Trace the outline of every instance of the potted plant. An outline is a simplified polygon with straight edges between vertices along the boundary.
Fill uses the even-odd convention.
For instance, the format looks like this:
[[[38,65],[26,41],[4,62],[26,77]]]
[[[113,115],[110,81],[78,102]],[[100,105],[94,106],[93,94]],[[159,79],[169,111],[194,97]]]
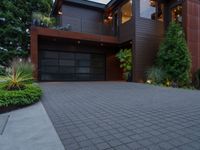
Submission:
[[[34,12],[32,15],[32,24],[36,26],[40,26],[41,24],[42,19],[43,21],[43,15],[39,12]]]
[[[132,81],[132,53],[131,49],[123,49],[119,51],[116,55],[116,56],[119,60],[121,64],[120,63],[120,68],[124,69],[123,70],[123,75],[124,79],[130,82]]]

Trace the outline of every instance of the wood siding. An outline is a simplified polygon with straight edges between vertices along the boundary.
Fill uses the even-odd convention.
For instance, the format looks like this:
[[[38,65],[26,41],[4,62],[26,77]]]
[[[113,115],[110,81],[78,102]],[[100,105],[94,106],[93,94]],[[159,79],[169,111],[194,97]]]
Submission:
[[[133,49],[134,56],[133,60],[134,62],[133,71],[133,75],[134,81],[140,82],[144,82],[145,80],[145,76],[147,69],[153,65],[155,60],[156,56],[159,46],[160,43],[163,38],[164,32],[164,24],[163,22],[142,18],[140,16],[140,1],[134,1],[134,8],[133,6],[135,17],[134,21],[135,25],[135,31]]]
[[[132,41],[134,29],[132,28],[134,28],[133,24],[133,20],[131,18],[131,20],[123,24],[120,24],[119,31],[119,39],[120,43],[123,43],[128,41]]]
[[[192,73],[196,72],[200,67],[200,1],[198,0],[187,0],[185,3],[185,10],[187,18],[186,21],[186,30],[187,40],[190,52],[191,52],[192,62]]]
[[[72,28],[68,31],[76,32],[80,32],[94,34],[111,35],[115,34],[112,31],[112,24],[104,24],[103,21],[103,16],[104,12],[102,11],[89,8],[87,8],[79,6],[67,5],[63,5],[62,8],[62,16],[61,26],[67,26],[69,23],[71,27]]]

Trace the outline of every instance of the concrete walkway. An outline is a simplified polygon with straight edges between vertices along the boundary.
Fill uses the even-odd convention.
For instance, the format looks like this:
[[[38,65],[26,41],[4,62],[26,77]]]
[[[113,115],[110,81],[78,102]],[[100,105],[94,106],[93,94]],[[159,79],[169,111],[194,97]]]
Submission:
[[[64,148],[48,116],[45,111],[41,102],[29,107],[4,114],[0,114],[0,116],[5,116],[9,115],[10,116],[6,125],[4,131],[2,135],[0,135],[0,150],[64,150]]]
[[[163,88],[141,84],[117,82],[70,82],[66,83],[40,83],[44,90],[43,104],[48,113],[59,136],[66,150],[200,150],[200,92],[189,90],[167,88]]]

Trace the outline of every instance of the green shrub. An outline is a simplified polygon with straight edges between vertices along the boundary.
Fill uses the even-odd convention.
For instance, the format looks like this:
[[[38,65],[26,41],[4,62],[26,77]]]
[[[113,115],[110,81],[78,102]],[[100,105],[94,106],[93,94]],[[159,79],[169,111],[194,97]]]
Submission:
[[[5,85],[7,90],[20,90],[24,88],[25,87],[25,83],[30,83],[33,79],[33,65],[31,63],[24,61],[14,60],[11,65],[11,67],[7,70],[9,70],[8,72],[8,76],[6,78],[6,85]]]
[[[124,78],[125,79],[127,80],[129,75],[131,74],[132,68],[132,50],[130,49],[124,49],[123,51],[123,49],[119,51],[116,55],[116,56],[119,60],[121,64],[120,65],[121,68],[123,68]]]
[[[32,104],[38,101],[39,101],[40,98],[42,94],[42,91],[40,87],[36,84],[27,84],[23,90],[13,91],[9,91],[5,89],[5,84],[1,83],[0,86],[0,107],[17,106],[23,106]]]
[[[194,81],[195,88],[200,89],[200,70],[199,68],[195,74],[195,83]]]
[[[157,63],[158,67],[162,68],[166,73],[167,79],[171,82],[175,83],[179,86],[187,86],[190,82],[190,77],[191,59],[190,54],[187,47],[187,43],[186,42],[184,33],[182,28],[180,24],[173,22],[169,24],[169,26],[164,40],[160,46],[159,51],[157,55]]]
[[[165,73],[161,68],[153,67],[147,70],[147,82],[151,84],[162,84],[164,82],[165,78]]]

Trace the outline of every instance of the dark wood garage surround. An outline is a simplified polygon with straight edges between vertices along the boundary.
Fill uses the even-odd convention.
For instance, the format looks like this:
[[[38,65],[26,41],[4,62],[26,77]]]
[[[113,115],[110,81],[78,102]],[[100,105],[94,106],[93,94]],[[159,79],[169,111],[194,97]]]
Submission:
[[[45,29],[38,27],[32,27],[31,34],[31,59],[36,68],[35,75],[36,79],[40,81],[101,81],[122,80],[122,71],[119,66],[119,62],[117,60],[115,56],[119,49],[117,46],[118,42],[116,37],[99,35],[78,33],[76,32],[69,32],[49,29],[45,28]]]

